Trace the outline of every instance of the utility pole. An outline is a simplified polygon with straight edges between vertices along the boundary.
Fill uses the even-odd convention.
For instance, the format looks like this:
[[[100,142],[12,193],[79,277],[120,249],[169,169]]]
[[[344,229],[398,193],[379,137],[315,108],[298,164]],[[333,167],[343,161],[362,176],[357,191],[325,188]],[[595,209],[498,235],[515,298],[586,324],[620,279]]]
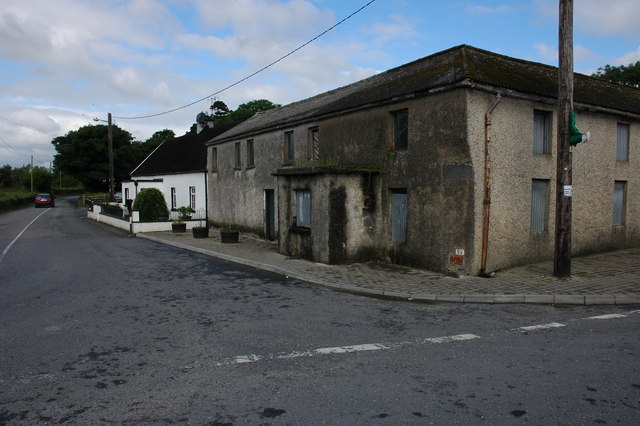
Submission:
[[[109,168],[109,201],[114,201],[114,174],[113,151],[112,123],[112,115],[109,111],[108,116],[108,146]]]
[[[30,191],[33,192],[33,155],[31,155],[30,172]]]
[[[558,110],[557,143],[556,199],[554,270],[554,276],[560,278],[569,278],[571,274],[571,230],[572,208],[572,158],[570,140],[570,115],[573,108],[573,0],[559,0],[559,59],[558,82]]]

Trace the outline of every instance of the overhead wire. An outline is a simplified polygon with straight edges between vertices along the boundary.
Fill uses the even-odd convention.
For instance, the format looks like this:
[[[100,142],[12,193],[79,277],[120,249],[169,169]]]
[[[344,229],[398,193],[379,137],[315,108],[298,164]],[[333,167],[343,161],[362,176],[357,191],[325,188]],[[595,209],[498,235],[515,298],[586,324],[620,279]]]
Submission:
[[[335,24],[314,37],[286,54],[265,66],[243,78],[215,92],[197,100],[176,108],[162,112],[153,114],[138,116],[132,116],[128,117],[124,116],[113,116],[114,119],[130,120],[151,118],[160,116],[175,112],[191,106],[208,99],[216,96],[223,92],[244,82],[273,66],[307,46],[334,29],[366,8],[377,0],[370,0],[361,7]]]

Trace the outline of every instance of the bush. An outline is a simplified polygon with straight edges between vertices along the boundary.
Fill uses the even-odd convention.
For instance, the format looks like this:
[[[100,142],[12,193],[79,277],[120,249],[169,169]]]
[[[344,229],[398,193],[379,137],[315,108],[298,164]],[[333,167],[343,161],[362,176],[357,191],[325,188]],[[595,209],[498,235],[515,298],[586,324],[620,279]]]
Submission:
[[[168,217],[168,209],[163,194],[160,190],[153,188],[145,188],[139,192],[134,201],[133,210],[140,210],[140,221],[154,221],[161,217]]]

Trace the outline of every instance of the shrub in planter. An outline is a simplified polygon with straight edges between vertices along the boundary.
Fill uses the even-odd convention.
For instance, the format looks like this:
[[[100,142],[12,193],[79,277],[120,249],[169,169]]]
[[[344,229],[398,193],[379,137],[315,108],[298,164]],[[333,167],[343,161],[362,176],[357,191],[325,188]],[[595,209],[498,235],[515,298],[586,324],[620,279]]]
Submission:
[[[182,233],[186,232],[186,223],[182,221],[176,221],[172,222],[172,231],[175,233]]]
[[[232,225],[228,224],[223,224],[220,229],[221,243],[238,243],[239,237],[239,232]]]
[[[155,188],[145,188],[139,192],[134,201],[132,209],[140,211],[140,221],[154,221],[161,217],[168,217],[168,209],[162,192]]]
[[[191,218],[191,214],[195,212],[195,210],[190,206],[183,206],[176,209],[176,210],[179,214],[180,221],[181,220],[190,220]]]
[[[209,228],[205,226],[198,226],[192,228],[193,237],[196,238],[207,238],[209,235]]]

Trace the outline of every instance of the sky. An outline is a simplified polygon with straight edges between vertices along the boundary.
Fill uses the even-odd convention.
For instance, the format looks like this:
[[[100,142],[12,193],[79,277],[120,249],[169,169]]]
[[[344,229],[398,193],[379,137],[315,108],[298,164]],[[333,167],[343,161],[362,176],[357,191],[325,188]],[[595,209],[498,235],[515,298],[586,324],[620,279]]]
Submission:
[[[56,152],[50,140],[87,125],[104,124],[110,112],[116,125],[131,133],[135,140],[144,141],[157,131],[169,128],[181,136],[192,126],[198,113],[207,112],[214,99],[223,101],[232,109],[250,100],[265,99],[283,105],[331,90],[452,47],[466,44],[509,56],[557,66],[558,24],[558,0],[284,0],[0,0],[0,164],[15,167],[29,164],[33,155],[34,165],[49,168]],[[590,75],[603,65],[627,65],[640,60],[640,0],[574,0],[574,71]]]

